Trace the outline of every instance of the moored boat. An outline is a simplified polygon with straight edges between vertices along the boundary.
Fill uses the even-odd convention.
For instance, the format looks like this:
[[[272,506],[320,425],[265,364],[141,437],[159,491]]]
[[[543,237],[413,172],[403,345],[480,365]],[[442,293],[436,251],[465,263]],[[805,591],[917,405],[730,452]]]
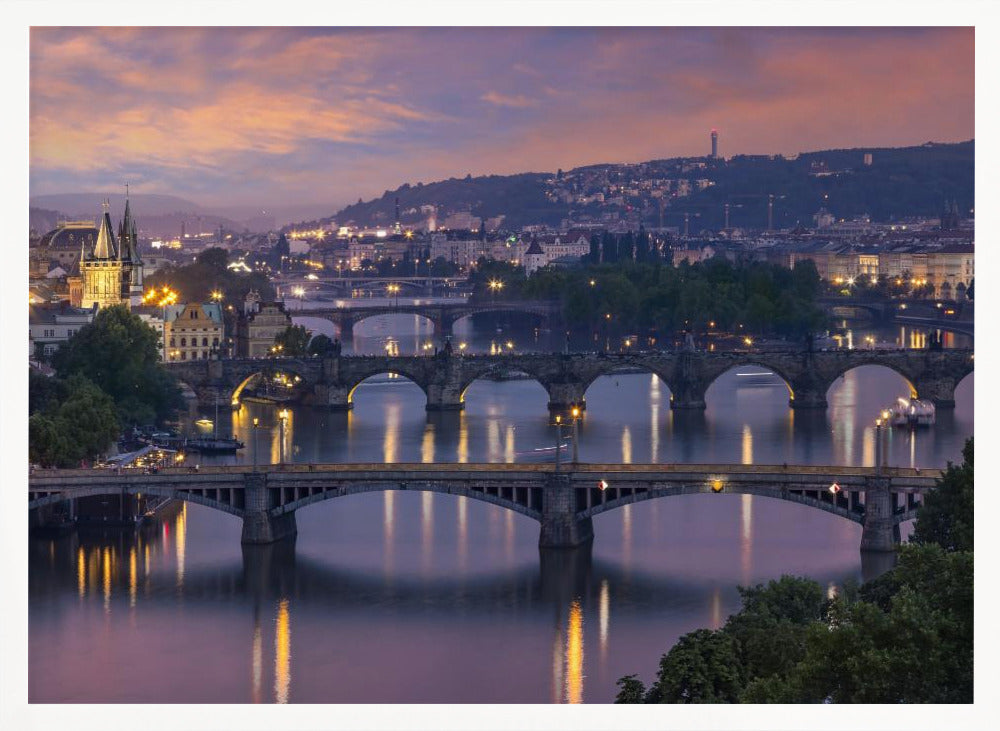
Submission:
[[[928,400],[912,398],[908,399],[900,397],[890,411],[889,422],[895,427],[918,427],[934,425],[936,417],[934,404]]]

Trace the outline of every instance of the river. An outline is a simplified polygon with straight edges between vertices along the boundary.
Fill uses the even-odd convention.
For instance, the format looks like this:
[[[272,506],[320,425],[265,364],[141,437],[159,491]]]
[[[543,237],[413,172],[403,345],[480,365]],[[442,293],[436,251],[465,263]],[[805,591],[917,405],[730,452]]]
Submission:
[[[333,703],[611,702],[617,678],[630,672],[650,681],[661,655],[686,631],[720,627],[739,606],[737,587],[790,574],[809,575],[830,591],[873,570],[859,556],[860,525],[815,509],[756,496],[696,495],[645,502],[597,516],[592,550],[539,554],[536,521],[476,500],[429,493],[384,492],[326,501],[299,511],[296,545],[241,549],[239,519],[198,505],[186,505],[176,516],[132,536],[79,533],[59,540],[31,539],[29,581],[29,698],[30,702]],[[905,380],[887,369],[868,365],[849,372],[829,390],[827,411],[792,411],[783,382],[749,367],[732,370],[710,387],[705,412],[671,412],[667,386],[650,374],[623,374],[599,378],[586,393],[587,409],[579,430],[580,460],[599,462],[704,462],[872,465],[877,411],[909,392]],[[382,377],[358,387],[353,412],[339,414],[291,406],[282,449],[276,407],[248,403],[220,420],[249,443],[236,460],[251,461],[255,416],[258,460],[414,462],[511,461],[519,452],[554,443],[543,387],[531,380],[476,381],[467,393],[464,413],[427,415],[421,389],[403,379]],[[939,410],[935,427],[920,432],[890,431],[888,464],[936,468],[961,459],[961,446],[973,430],[973,380],[969,375],[957,389],[955,410]],[[361,323],[345,352],[378,352],[393,340],[401,353],[419,351],[430,339],[425,325],[396,315]],[[461,321],[454,338],[482,352],[511,342],[516,349],[554,346],[530,332],[483,330]],[[887,331],[878,339],[911,338],[913,333]],[[320,331],[329,325],[303,320]]]

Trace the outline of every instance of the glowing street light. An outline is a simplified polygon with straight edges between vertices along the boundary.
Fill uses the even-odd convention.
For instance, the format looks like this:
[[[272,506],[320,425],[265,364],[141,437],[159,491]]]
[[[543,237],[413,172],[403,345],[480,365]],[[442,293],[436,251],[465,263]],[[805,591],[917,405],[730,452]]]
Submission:
[[[578,442],[579,436],[579,423],[581,411],[578,406],[573,406],[571,413],[573,421],[573,444],[572,461],[574,465],[579,462],[579,452]]]
[[[253,471],[257,472],[258,456],[258,444],[257,435],[259,424],[259,417],[254,417],[252,421],[253,441]]]
[[[302,300],[305,294],[305,289],[301,286],[297,286],[293,288],[293,294],[301,300]]]
[[[224,297],[223,293],[219,290],[213,290],[210,294],[210,298],[215,302],[220,302]]]

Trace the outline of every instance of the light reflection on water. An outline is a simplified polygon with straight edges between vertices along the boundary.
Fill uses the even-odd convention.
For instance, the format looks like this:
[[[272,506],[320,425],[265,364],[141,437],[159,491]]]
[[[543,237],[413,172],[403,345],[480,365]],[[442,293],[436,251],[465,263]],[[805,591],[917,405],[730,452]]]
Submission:
[[[292,557],[276,549],[242,551],[237,518],[191,504],[163,525],[136,537],[74,537],[31,545],[29,688],[31,701],[329,702],[606,702],[614,698],[616,678],[634,671],[651,678],[660,654],[680,635],[699,627],[718,627],[739,607],[736,586],[788,574],[810,574],[827,587],[860,575],[860,526],[816,510],[753,496],[699,495],[644,502],[596,517],[593,556],[539,557],[535,521],[478,501],[439,494],[389,491],[327,501],[298,512],[299,534]],[[885,369],[867,366],[850,372],[830,389],[828,410],[792,412],[784,387],[740,385],[732,372],[710,388],[705,412],[672,412],[665,384],[647,374],[621,374],[593,383],[579,432],[581,460],[747,463],[873,464],[872,422],[880,409],[908,391],[905,381]],[[261,434],[261,457],[294,461],[501,461],[554,440],[543,389],[533,381],[475,382],[466,394],[467,412],[427,415],[421,390],[399,378],[394,383],[358,387],[354,412],[337,414],[292,407],[283,451]],[[888,464],[935,466],[960,458],[961,444],[973,429],[972,376],[958,389],[955,412],[940,412],[933,430],[888,435]],[[268,426],[277,424],[275,409],[247,403],[231,413],[233,430],[248,436],[254,415]],[[250,451],[220,461],[251,461]],[[136,684],[139,675],[157,682]]]

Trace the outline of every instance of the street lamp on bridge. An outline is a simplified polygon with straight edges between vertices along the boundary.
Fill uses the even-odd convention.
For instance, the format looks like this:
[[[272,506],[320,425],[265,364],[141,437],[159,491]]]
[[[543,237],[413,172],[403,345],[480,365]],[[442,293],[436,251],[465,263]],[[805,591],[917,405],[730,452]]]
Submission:
[[[394,306],[398,308],[398,295],[401,288],[399,284],[391,283],[386,286],[387,291],[390,295],[394,295],[395,299]]]
[[[256,472],[258,464],[258,444],[257,435],[259,424],[259,417],[254,417],[252,421],[253,441],[253,447],[252,451],[253,457],[253,471]]]

